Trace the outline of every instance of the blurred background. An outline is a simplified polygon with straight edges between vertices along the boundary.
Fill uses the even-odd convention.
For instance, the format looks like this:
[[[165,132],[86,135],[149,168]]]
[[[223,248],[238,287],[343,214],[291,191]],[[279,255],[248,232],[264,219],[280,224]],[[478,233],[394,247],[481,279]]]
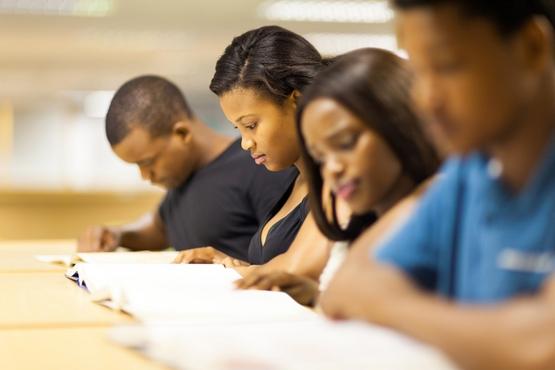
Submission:
[[[220,112],[217,100],[208,89],[215,62],[234,36],[261,25],[278,24],[303,35],[324,55],[331,56],[362,47],[381,47],[396,51],[392,13],[386,1],[232,0],[0,0],[0,239],[61,238],[77,237],[86,224],[126,222],[155,207],[163,192],[142,181],[137,168],[122,162],[113,155],[104,135],[104,117],[113,92],[127,80],[140,74],[158,74],[170,79],[181,87],[197,115],[214,127],[230,133],[231,127]]]

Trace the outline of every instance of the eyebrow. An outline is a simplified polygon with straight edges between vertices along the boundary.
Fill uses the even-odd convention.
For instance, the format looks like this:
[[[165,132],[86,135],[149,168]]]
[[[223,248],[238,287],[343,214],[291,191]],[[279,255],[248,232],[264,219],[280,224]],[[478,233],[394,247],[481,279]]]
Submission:
[[[254,116],[254,114],[248,114],[241,116],[237,119],[236,118],[235,122],[239,123],[243,123],[239,121],[241,121],[245,118],[247,117]]]
[[[341,136],[347,132],[352,133],[353,129],[353,128],[346,126],[348,125],[343,124],[343,125],[338,128],[337,128],[329,134],[325,136],[326,141],[327,140],[331,140],[336,139],[336,138]]]

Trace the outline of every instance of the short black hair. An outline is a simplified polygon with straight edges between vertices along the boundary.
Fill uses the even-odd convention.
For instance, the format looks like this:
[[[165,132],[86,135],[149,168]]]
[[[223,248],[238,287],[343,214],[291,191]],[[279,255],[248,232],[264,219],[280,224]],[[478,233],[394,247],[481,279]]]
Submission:
[[[381,49],[366,48],[353,51],[338,57],[335,62],[320,73],[311,86],[307,88],[299,104],[296,117],[302,157],[305,163],[309,188],[309,197],[314,218],[322,233],[332,240],[354,240],[373,219],[373,215],[358,215],[352,219],[346,230],[339,226],[335,212],[335,198],[332,197],[332,219],[330,220],[323,206],[323,180],[320,170],[320,166],[309,154],[301,129],[303,114],[307,106],[313,101],[320,98],[329,98],[346,108],[383,139],[391,149],[401,164],[402,170],[415,184],[419,184],[434,174],[439,166],[440,160],[435,148],[424,132],[422,122],[413,107],[410,94],[412,77],[406,61],[392,53]]]
[[[519,29],[529,20],[535,16],[545,16],[550,22],[555,29],[555,0],[389,0],[395,9],[405,10],[416,7],[431,7],[443,5],[454,5],[460,9],[464,14],[486,18],[494,23],[502,35],[510,35]]]
[[[134,78],[125,83],[118,89],[113,98],[106,116],[106,134],[111,147],[119,144],[127,135],[133,127],[144,127],[153,138],[171,133],[173,125],[180,120],[186,118],[190,119],[194,116],[183,94],[177,86],[165,78],[152,75],[146,75]]]
[[[309,85],[320,69],[321,69],[331,61],[323,58],[313,45],[300,35],[278,26],[264,26],[247,32],[234,38],[217,62],[214,75],[210,85],[210,90],[220,96],[236,88],[250,88],[279,104],[283,103],[295,90],[302,92],[305,87]]]

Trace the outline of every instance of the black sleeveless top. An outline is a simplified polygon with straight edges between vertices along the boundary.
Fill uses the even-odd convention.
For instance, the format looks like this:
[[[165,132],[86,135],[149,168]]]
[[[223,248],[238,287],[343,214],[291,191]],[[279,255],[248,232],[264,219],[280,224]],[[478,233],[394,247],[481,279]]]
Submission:
[[[281,198],[269,213],[265,222],[261,224],[256,233],[251,238],[248,251],[249,263],[256,265],[264,264],[278,255],[287,251],[295,238],[309,211],[308,197],[305,197],[291,212],[271,226],[268,232],[264,245],[262,245],[261,234],[264,227],[271,218],[276,215],[283,206],[292,192],[298,172],[292,179],[290,186]]]

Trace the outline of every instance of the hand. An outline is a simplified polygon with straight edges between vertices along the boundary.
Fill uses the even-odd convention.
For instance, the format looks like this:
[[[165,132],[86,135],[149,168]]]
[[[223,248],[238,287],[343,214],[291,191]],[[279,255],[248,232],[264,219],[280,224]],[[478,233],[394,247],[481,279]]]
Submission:
[[[192,264],[223,264],[225,260],[229,262],[230,257],[223,253],[212,247],[208,246],[209,247],[202,247],[181,251],[173,262],[173,263]]]
[[[227,256],[219,263],[222,263],[225,267],[238,269],[236,268],[242,268],[250,266],[250,264],[244,261],[234,258]]]
[[[391,308],[402,306],[409,307],[414,300],[423,297],[422,292],[400,271],[390,266],[374,264],[366,261],[365,263],[352,263],[346,264],[339,270],[330,283],[329,288],[320,295],[319,303],[325,314],[333,319],[351,319],[364,320],[387,326]]]
[[[319,283],[313,280],[302,276],[280,271],[268,272],[264,272],[260,270],[254,270],[244,278],[237,281],[236,286],[242,289],[252,289],[265,290],[282,291],[291,296],[294,300],[303,305],[312,306],[319,294]]]
[[[88,227],[78,240],[77,252],[112,252],[120,245],[121,233],[117,228],[111,228],[103,226]]]

